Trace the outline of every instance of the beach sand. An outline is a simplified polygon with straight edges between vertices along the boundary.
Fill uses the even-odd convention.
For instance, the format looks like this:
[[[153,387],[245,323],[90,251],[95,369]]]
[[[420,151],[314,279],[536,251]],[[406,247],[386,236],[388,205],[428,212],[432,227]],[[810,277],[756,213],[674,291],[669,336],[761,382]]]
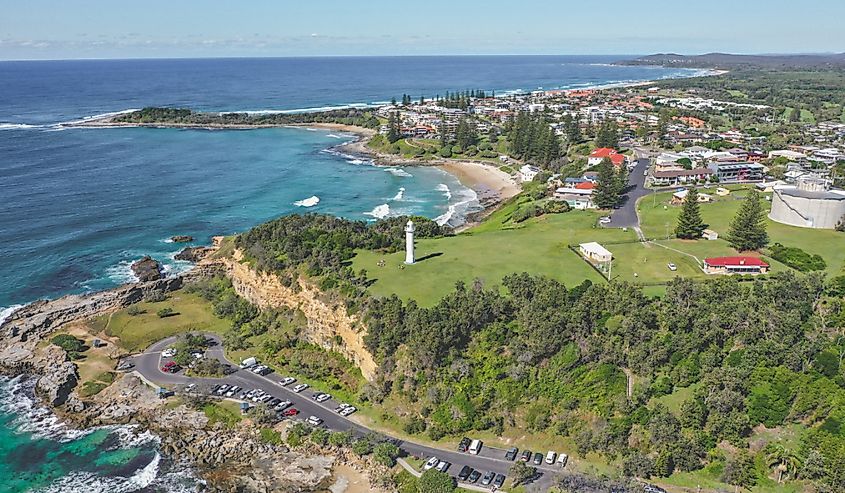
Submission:
[[[457,177],[463,185],[476,191],[493,191],[502,202],[520,193],[521,188],[514,178],[494,165],[471,161],[455,161],[441,162],[438,167]]]

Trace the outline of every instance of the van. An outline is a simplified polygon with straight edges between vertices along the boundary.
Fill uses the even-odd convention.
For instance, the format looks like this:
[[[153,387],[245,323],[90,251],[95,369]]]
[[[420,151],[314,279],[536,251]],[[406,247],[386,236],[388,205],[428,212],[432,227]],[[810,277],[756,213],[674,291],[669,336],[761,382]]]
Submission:
[[[469,453],[474,455],[478,455],[481,449],[483,444],[482,441],[476,439],[471,441],[469,448]]]
[[[255,357],[251,357],[244,359],[240,365],[240,368],[245,369],[256,365],[257,361]]]
[[[557,456],[556,452],[552,451],[548,451],[545,460],[546,464],[552,465],[554,464],[557,457]]]

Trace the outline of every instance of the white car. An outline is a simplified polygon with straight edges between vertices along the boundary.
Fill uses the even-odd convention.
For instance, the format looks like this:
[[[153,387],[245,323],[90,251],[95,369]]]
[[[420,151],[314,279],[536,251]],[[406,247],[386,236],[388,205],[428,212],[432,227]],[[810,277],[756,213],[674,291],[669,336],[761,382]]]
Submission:
[[[309,387],[309,385],[307,384],[302,383],[295,386],[292,389],[294,392],[299,393],[303,391]]]
[[[340,411],[339,412],[340,415],[345,417],[350,415],[357,411],[357,408],[353,406],[350,406],[346,407]]]
[[[322,393],[314,397],[316,401],[321,403],[331,399],[332,396],[330,394]]]
[[[446,472],[446,470],[448,470],[451,465],[451,463],[442,460],[437,464],[436,469],[441,472]]]
[[[568,455],[565,453],[561,453],[558,457],[557,463],[563,468],[566,464],[568,460]]]
[[[292,405],[292,402],[288,400],[283,400],[285,401],[282,401],[273,408],[277,411],[281,411]]]
[[[431,457],[423,466],[424,470],[428,470],[433,468],[437,466],[438,465],[440,461],[435,457]]]
[[[677,268],[676,264],[672,263],[668,263],[667,266],[670,271],[677,271]]]
[[[280,382],[282,386],[286,386],[296,381],[296,378],[290,377],[285,377]]]
[[[607,224],[611,223],[611,218],[608,216],[604,216],[599,219],[599,223],[602,224]]]
[[[162,357],[167,358],[171,358],[176,355],[177,352],[175,348],[168,348],[161,352]]]
[[[324,421],[320,418],[312,415],[305,421],[309,424],[313,426],[318,426]]]
[[[348,404],[344,403],[340,403],[335,409],[336,412],[340,413],[345,409],[349,407],[352,407]]]

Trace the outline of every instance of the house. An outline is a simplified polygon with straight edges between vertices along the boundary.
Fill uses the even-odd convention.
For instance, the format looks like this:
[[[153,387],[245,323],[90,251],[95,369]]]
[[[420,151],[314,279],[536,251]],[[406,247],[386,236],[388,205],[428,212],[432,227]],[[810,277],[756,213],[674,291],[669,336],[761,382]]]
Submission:
[[[650,181],[652,186],[676,186],[708,180],[713,173],[709,168],[697,168],[689,170],[678,168],[680,169],[662,170],[656,170],[652,173]]]
[[[571,208],[581,210],[597,208],[592,201],[592,195],[595,185],[594,183],[578,179],[566,178],[566,186],[556,189],[553,197],[555,200],[566,201]]]
[[[770,265],[758,257],[744,256],[734,256],[732,257],[726,257],[706,258],[704,261],[704,271],[708,274],[764,274],[768,272]]]
[[[541,170],[537,167],[532,165],[525,165],[520,168],[519,174],[522,182],[528,182],[533,181],[535,177],[539,174]]]
[[[587,260],[600,263],[609,262],[612,260],[612,253],[598,243],[596,242],[591,242],[587,243],[579,244],[579,250],[582,256]]]
[[[683,190],[673,193],[671,201],[672,205],[680,205],[684,203],[689,192],[688,190]],[[702,203],[707,203],[712,202],[713,199],[711,195],[699,192],[697,202]]]
[[[612,160],[614,159],[610,156],[619,155],[615,149],[611,148],[597,148],[591,152],[588,158],[588,166],[594,166],[599,165],[605,158],[609,158]],[[622,158],[624,161],[624,156]]]
[[[702,237],[706,239],[711,241],[719,239],[718,238],[718,234],[716,231],[709,229],[705,229],[702,233]]]

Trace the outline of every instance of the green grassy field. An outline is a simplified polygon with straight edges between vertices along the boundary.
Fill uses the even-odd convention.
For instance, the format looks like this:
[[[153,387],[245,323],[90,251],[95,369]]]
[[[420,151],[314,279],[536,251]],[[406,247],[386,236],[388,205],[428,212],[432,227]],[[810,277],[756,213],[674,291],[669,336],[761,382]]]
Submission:
[[[416,244],[417,264],[400,268],[404,259],[404,252],[387,255],[371,251],[358,251],[352,263],[355,270],[366,269],[369,277],[375,281],[369,291],[378,296],[385,296],[395,293],[404,299],[414,299],[422,305],[430,306],[453,289],[457,281],[471,282],[478,277],[488,286],[497,285],[505,275],[517,272],[548,275],[572,287],[586,279],[601,283],[602,277],[566,245],[589,241],[612,242],[635,240],[635,232],[595,227],[601,214],[597,212],[577,211],[534,218],[513,227],[504,220],[516,206],[510,204],[479,226],[464,233],[448,238],[419,240]],[[385,260],[385,267],[377,266],[380,260]]]
[[[799,247],[809,253],[821,255],[827,263],[826,273],[834,275],[842,273],[845,266],[845,234],[831,230],[823,230],[793,227],[765,219],[771,243],[779,242],[787,246]],[[666,238],[666,230],[672,235],[681,207],[669,205],[672,192],[663,192],[642,199],[638,206],[643,233],[650,238]],[[705,223],[722,236],[728,231],[730,223],[739,208],[746,193],[745,189],[735,190],[727,197],[716,197],[714,188],[704,191],[714,195],[714,202],[701,205],[701,213]],[[736,254],[726,243],[720,240],[714,241],[684,242],[688,244],[680,249],[700,256]],[[773,271],[777,271],[784,266],[773,264]],[[768,201],[764,203],[767,212],[770,206]]]
[[[143,302],[133,305],[144,311],[140,314],[130,315],[127,308],[108,315],[104,315],[91,320],[90,325],[94,332],[105,331],[106,335],[119,338],[121,347],[131,352],[141,351],[154,342],[176,334],[192,331],[201,331],[221,334],[230,327],[231,322],[216,317],[212,306],[209,302],[194,294],[178,291],[171,294],[166,301],[153,303]],[[164,318],[159,318],[156,312],[164,308],[170,308],[177,314]]]

